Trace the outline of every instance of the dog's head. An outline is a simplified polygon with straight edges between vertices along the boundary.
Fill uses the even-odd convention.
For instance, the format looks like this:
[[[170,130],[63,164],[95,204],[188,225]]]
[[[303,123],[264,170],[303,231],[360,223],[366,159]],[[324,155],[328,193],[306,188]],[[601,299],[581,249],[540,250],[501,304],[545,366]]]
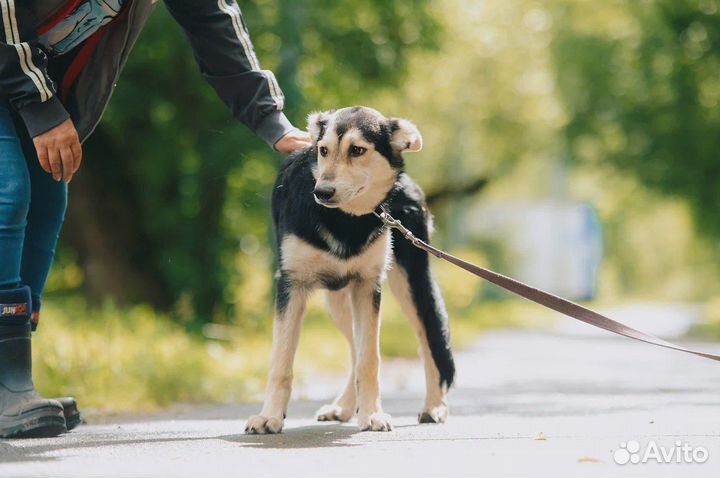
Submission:
[[[419,151],[422,147],[422,138],[416,126],[406,119],[387,118],[377,111],[366,107],[352,107],[333,111],[314,113],[309,116],[308,127],[318,156],[313,164],[313,172],[316,182],[314,192],[316,202],[326,207],[337,208],[354,215],[370,214],[387,197],[404,166],[402,153]]]

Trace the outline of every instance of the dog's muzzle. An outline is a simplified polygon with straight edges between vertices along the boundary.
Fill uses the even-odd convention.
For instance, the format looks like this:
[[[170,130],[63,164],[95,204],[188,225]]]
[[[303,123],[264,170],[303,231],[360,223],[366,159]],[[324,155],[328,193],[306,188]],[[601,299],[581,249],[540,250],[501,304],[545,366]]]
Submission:
[[[318,186],[313,191],[316,201],[322,204],[331,204],[331,201],[334,196],[336,192],[336,188],[329,186]]]

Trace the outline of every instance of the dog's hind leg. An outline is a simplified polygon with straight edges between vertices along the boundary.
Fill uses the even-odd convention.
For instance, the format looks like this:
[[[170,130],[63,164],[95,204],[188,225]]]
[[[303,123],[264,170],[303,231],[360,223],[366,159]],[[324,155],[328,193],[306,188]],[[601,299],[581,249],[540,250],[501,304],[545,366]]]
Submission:
[[[321,421],[336,421],[347,422],[355,415],[356,406],[355,373],[355,344],[353,339],[352,320],[352,307],[349,290],[347,287],[338,291],[326,291],[326,305],[333,320],[349,343],[351,354],[351,367],[347,383],[344,388],[331,404],[324,405],[316,412],[316,420]]]
[[[246,433],[254,434],[271,433],[278,433],[282,430],[291,393],[293,373],[293,363],[298,344],[302,324],[305,312],[307,296],[307,291],[298,287],[294,287],[289,279],[282,274],[277,283],[277,301],[274,322],[272,353],[269,376],[264,403],[260,415],[250,417],[245,428]]]
[[[351,284],[351,298],[353,313],[353,336],[356,348],[356,361],[355,368],[356,388],[358,407],[358,425],[361,430],[384,431],[392,430],[389,415],[383,413],[381,406],[379,377],[380,357],[379,341],[380,323],[381,286],[375,282],[366,280]]]
[[[426,383],[426,399],[424,408],[418,416],[419,423],[444,423],[450,415],[446,395],[448,382],[452,381],[454,370],[449,348],[449,344],[445,344],[447,351],[439,353],[444,359],[441,363],[445,364],[442,376],[435,362],[429,340],[446,341],[446,337],[429,337],[425,322],[432,321],[436,328],[429,333],[445,335],[446,331],[436,329],[446,327],[447,316],[441,317],[444,313],[441,297],[435,307],[428,307],[427,300],[434,295],[439,297],[439,291],[428,273],[419,272],[417,277],[413,277],[414,285],[409,281],[407,273],[402,266],[396,263],[389,272],[388,281],[392,292],[415,331],[420,345],[420,353],[424,364]],[[414,296],[424,296],[421,300],[417,301]],[[419,307],[426,316],[423,320]],[[416,290],[413,293],[413,285]]]

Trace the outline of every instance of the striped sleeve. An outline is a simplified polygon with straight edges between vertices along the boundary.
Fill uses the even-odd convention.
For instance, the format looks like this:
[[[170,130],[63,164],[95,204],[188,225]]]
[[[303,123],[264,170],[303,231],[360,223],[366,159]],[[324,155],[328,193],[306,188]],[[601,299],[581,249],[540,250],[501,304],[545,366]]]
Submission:
[[[232,111],[233,115],[274,148],[277,141],[289,132],[295,129],[283,113],[285,98],[273,73],[261,68],[240,9],[235,0],[165,0],[168,9],[184,30],[191,44],[202,74]]]
[[[55,95],[54,86],[47,74],[47,57],[37,44],[35,32],[26,32],[22,23],[28,23],[29,13],[21,7],[16,5],[16,0],[0,0],[1,21],[0,36],[0,98],[7,99],[14,108],[19,112],[26,124],[29,134],[34,137],[65,121],[69,116]]]

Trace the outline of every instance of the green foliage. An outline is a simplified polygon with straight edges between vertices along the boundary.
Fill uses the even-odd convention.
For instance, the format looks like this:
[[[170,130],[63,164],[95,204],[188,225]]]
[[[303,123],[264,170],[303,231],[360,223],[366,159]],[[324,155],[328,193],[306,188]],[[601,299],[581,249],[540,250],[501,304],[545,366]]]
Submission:
[[[715,261],[694,234],[693,216],[711,237],[720,231],[713,209],[717,204],[715,151],[718,125],[717,2],[615,0],[598,4],[577,0],[478,2],[470,0],[350,1],[255,0],[242,4],[262,65],[275,71],[287,95],[288,115],[301,127],[308,111],[361,103],[416,121],[425,138],[425,151],[408,157],[408,170],[428,191],[482,177],[492,179],[481,200],[587,200],[597,207],[605,225],[607,254],[600,289],[610,296],[659,296],[696,300],[718,290]],[[205,322],[236,323],[254,332],[272,312],[272,249],[269,239],[269,196],[279,157],[233,119],[200,76],[182,32],[163,8],[159,8],[132,54],[103,124],[86,146],[88,159],[73,187],[65,240],[51,290],[71,290],[80,286],[96,301],[110,295],[122,303],[149,303],[197,331]],[[460,212],[478,199],[466,198],[435,206],[439,245],[483,250],[493,261],[503,254],[502,245],[458,244],[467,225]],[[448,276],[443,286],[452,292],[458,280]],[[476,299],[479,285],[467,294]]]
[[[49,319],[44,321],[34,339],[34,377],[42,392],[54,396],[72,393],[80,398],[85,409],[124,410],[140,410],[181,401],[222,400],[228,401],[244,399],[261,388],[267,359],[266,344],[247,340],[242,343],[242,353],[188,335],[183,328],[146,306],[121,309],[107,305],[99,308],[88,308],[82,300],[75,299],[49,303],[43,314]]]
[[[558,83],[570,115],[566,131],[571,156],[579,161],[591,164],[607,161],[619,169],[631,173],[644,184],[663,193],[687,199],[700,227],[714,239],[720,234],[720,219],[715,212],[720,205],[720,190],[715,183],[720,171],[717,153],[720,148],[720,110],[717,105],[720,100],[720,24],[719,1],[661,0],[638,2],[629,0],[613,2],[605,8],[605,22],[589,21],[587,17],[596,15],[596,6],[583,2],[561,2],[564,8],[558,11],[558,29],[554,43]]]
[[[584,200],[596,207],[604,225],[606,255],[600,281],[600,298],[613,301],[631,298],[703,301],[719,291],[716,255],[693,231],[698,223],[712,241],[720,232],[717,160],[720,94],[718,1],[660,0],[589,2],[582,0],[513,0],[481,3],[475,0],[337,1],[254,0],[241,3],[263,66],[275,71],[286,94],[289,117],[301,127],[308,111],[361,103],[416,122],[425,139],[424,151],[407,157],[408,170],[428,192],[479,177],[491,179],[481,197],[447,201],[436,206],[437,244],[480,264],[497,264],[505,253],[504,244],[461,243],[468,225],[462,209],[483,201]],[[84,168],[71,187],[71,205],[61,253],[50,281],[42,328],[36,336],[36,381],[46,395],[78,394],[87,406],[131,410],[182,401],[244,399],[262,390],[268,362],[272,300],[272,248],[269,242],[269,197],[279,157],[233,119],[200,76],[182,33],[163,8],[159,8],[130,58],[103,124],[86,146]],[[454,343],[462,347],[476,339],[478,331],[498,326],[547,323],[548,315],[535,305],[511,301],[481,302],[482,283],[442,263],[433,262],[450,311]],[[305,325],[296,369],[300,378],[311,370],[345,371],[348,356],[344,339],[334,330],[315,296]],[[391,357],[415,357],[418,342],[390,296],[384,301],[382,352]],[[101,305],[107,295],[132,306],[89,306],[72,294],[79,288]],[[710,323],[699,332],[717,337],[720,306],[714,300],[708,308]],[[216,339],[186,333],[187,327]]]
[[[89,307],[81,297],[49,300],[44,306],[42,325],[34,338],[34,377],[41,393],[47,396],[75,395],[80,401],[84,411],[114,412],[138,412],[181,402],[236,402],[259,398],[264,388],[270,358],[271,340],[269,329],[250,333],[243,327],[212,325],[205,329],[206,338],[187,333],[183,327],[146,306],[118,307],[107,303],[98,307]],[[349,350],[346,341],[324,313],[323,301],[317,295],[311,303],[301,339],[295,370],[298,384],[321,373],[345,374],[350,365]],[[453,312],[454,343],[461,346],[472,343],[480,332],[497,327],[527,324],[533,306],[527,303],[508,302],[477,305]],[[399,307],[388,295],[381,344],[382,354],[387,357],[417,357],[418,342],[407,321],[399,312]]]
[[[631,298],[674,300],[702,300],[720,290],[712,244],[695,233],[696,224],[714,220],[716,216],[699,218],[680,190],[661,189],[644,180],[646,170],[634,167],[625,156],[634,152],[624,146],[625,126],[635,131],[650,128],[651,118],[619,115],[646,96],[645,90],[674,91],[675,86],[651,75],[638,85],[633,53],[639,31],[635,26],[639,15],[651,16],[657,4],[616,1],[599,4],[577,0],[484,2],[444,0],[437,18],[444,30],[440,52],[414,52],[402,94],[390,93],[376,101],[385,109],[414,119],[425,136],[424,152],[407,158],[409,171],[428,190],[442,183],[463,182],[467,177],[488,176],[491,182],[480,197],[457,200],[434,208],[441,244],[454,246],[471,225],[462,210],[481,202],[586,201],[597,209],[603,224],[605,254],[600,282],[600,295],[603,300],[623,300]],[[501,268],[505,244],[501,240],[494,248],[478,241],[470,245],[490,256],[490,263]],[[684,156],[676,158],[688,168],[700,188],[712,188],[714,176],[698,177],[702,166]],[[711,144],[718,139],[706,131],[695,131],[689,141]],[[652,155],[641,158],[646,164],[662,169],[667,165]],[[670,54],[675,47],[669,43],[656,49],[655,55]],[[713,88],[720,84],[716,78],[708,75],[704,88]],[[645,136],[662,141],[661,134],[647,129]],[[449,279],[443,285],[451,290],[459,279]],[[672,124],[679,127],[682,117],[671,111],[676,118]],[[655,112],[662,116],[664,106],[658,102]],[[693,68],[704,68],[701,62],[693,62]],[[583,134],[578,133],[577,124],[584,125]],[[588,126],[590,119],[598,124],[598,128]]]
[[[267,242],[270,192],[279,157],[233,119],[201,76],[183,34],[163,7],[158,9],[133,52],[102,125],[86,145],[87,164],[75,186],[66,231],[65,255],[76,255],[84,274],[85,293],[98,299],[109,295],[124,302],[146,302],[165,310],[175,307],[176,315],[196,329],[205,321],[250,320],[235,304],[241,283],[256,280],[243,274],[271,274]],[[320,107],[335,107],[402,82],[409,52],[434,45],[439,31],[427,10],[428,0],[353,2],[262,0],[242,4],[263,65],[276,71],[286,93],[289,117],[302,127],[308,110]],[[265,264],[250,271],[241,263],[259,253]],[[270,300],[265,300],[264,312],[268,312]]]

